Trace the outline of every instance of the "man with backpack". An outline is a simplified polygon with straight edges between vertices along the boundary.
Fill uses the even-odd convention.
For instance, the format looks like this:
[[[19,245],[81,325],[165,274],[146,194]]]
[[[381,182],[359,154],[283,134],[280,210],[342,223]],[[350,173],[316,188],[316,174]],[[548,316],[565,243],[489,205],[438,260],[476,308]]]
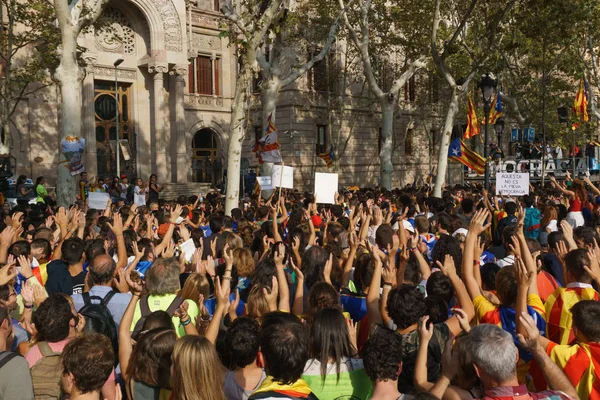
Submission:
[[[103,313],[102,309],[106,308],[109,314],[112,318],[117,331],[123,315],[131,298],[131,293],[118,293],[112,290],[112,283],[115,275],[116,267],[115,261],[109,255],[103,254],[95,257],[88,268],[88,278],[89,282],[92,286],[88,293],[76,294],[72,296],[75,307],[77,311],[86,317],[86,320]]]
[[[13,338],[12,329],[12,322],[7,308],[0,306],[0,399],[7,400],[28,400],[34,398],[32,382],[27,363],[24,358],[17,354],[9,351],[12,345]]]
[[[68,298],[61,294],[53,294],[43,301],[33,314],[32,321],[38,333],[36,336],[45,339],[33,345],[24,356],[29,366],[33,385],[33,390],[36,398],[60,398],[60,383],[63,371],[61,363],[61,354],[69,342],[74,339],[83,331],[85,324],[85,318],[74,311]],[[115,398],[115,383],[113,374],[104,385],[102,392],[105,399],[111,400]]]

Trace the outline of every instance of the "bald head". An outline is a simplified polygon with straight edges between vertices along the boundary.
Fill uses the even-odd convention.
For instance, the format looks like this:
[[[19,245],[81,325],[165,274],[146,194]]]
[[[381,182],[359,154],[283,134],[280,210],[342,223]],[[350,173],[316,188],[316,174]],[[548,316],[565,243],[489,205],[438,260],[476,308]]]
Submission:
[[[102,254],[95,257],[89,268],[90,277],[93,285],[111,285],[115,272],[116,268],[116,263],[110,256],[105,254]]]

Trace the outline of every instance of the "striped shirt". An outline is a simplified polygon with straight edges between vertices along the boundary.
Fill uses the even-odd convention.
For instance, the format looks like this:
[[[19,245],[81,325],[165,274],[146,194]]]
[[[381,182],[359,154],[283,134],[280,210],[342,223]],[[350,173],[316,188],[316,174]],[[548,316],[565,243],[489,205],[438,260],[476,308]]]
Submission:
[[[547,332],[547,338],[554,342],[563,345],[574,344],[575,336],[572,330],[572,315],[570,310],[573,305],[582,300],[589,300],[600,301],[600,295],[588,284],[575,282],[567,285],[567,288],[557,288],[554,292],[547,300],[545,306],[546,313],[548,317]]]
[[[546,349],[548,355],[563,371],[577,391],[580,399],[600,399],[600,344],[591,342],[578,344],[572,346],[564,345],[560,345],[551,342]]]
[[[320,400],[333,400],[340,397],[350,396],[354,399],[361,399],[365,400],[371,397],[372,391],[372,384],[364,369],[362,360],[353,358],[351,359],[346,358],[341,360],[339,379],[338,378],[336,364],[327,364],[327,373],[323,381],[321,374],[321,363],[315,359],[310,359],[306,364],[305,369],[302,375],[302,379],[307,383],[316,397]]]

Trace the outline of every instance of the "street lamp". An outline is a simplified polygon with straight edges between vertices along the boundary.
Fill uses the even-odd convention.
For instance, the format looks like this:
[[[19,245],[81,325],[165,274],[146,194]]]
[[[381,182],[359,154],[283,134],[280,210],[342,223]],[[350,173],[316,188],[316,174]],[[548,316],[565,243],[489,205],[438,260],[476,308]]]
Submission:
[[[498,118],[494,126],[495,132],[496,130],[498,147],[499,148],[501,149],[502,136],[504,127],[504,120],[502,117]]]
[[[118,81],[118,75],[117,71],[118,66],[124,62],[124,58],[119,58],[114,62],[115,82],[115,91],[116,113],[116,155],[117,173],[117,177],[121,178],[120,177],[120,154],[119,121],[119,104]]]
[[[485,120],[484,157],[486,161],[485,168],[485,186],[486,190],[489,190],[489,167],[488,163],[489,153],[489,140],[488,136],[489,120],[489,115],[491,107],[491,102],[497,86],[497,81],[488,73],[482,76],[479,86],[482,92],[484,109]]]

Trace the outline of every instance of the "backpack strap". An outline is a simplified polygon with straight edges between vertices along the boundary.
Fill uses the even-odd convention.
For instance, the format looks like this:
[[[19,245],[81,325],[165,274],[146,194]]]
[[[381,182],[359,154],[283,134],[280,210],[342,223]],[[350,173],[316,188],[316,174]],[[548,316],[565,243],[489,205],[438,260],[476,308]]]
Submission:
[[[4,352],[0,352],[0,368],[1,368],[9,362],[9,361],[18,356],[18,354],[13,352],[5,351]]]
[[[184,299],[179,297],[175,297],[175,298],[170,305],[166,311],[169,315],[170,316],[172,317],[177,309],[180,307],[184,300]]]
[[[145,317],[151,313],[150,308],[149,310],[148,296],[142,296],[140,299],[140,305],[141,317]]]
[[[38,343],[38,347],[43,358],[44,357],[55,355],[60,355],[61,353],[60,352],[56,352],[52,350],[47,342],[43,341]]]
[[[112,290],[108,293],[107,293],[103,300],[102,299],[101,304],[105,305],[105,307],[116,293],[114,292],[116,291],[112,291]]]
[[[83,292],[82,295],[83,300],[85,305],[87,306],[91,304],[91,298],[89,292]]]

